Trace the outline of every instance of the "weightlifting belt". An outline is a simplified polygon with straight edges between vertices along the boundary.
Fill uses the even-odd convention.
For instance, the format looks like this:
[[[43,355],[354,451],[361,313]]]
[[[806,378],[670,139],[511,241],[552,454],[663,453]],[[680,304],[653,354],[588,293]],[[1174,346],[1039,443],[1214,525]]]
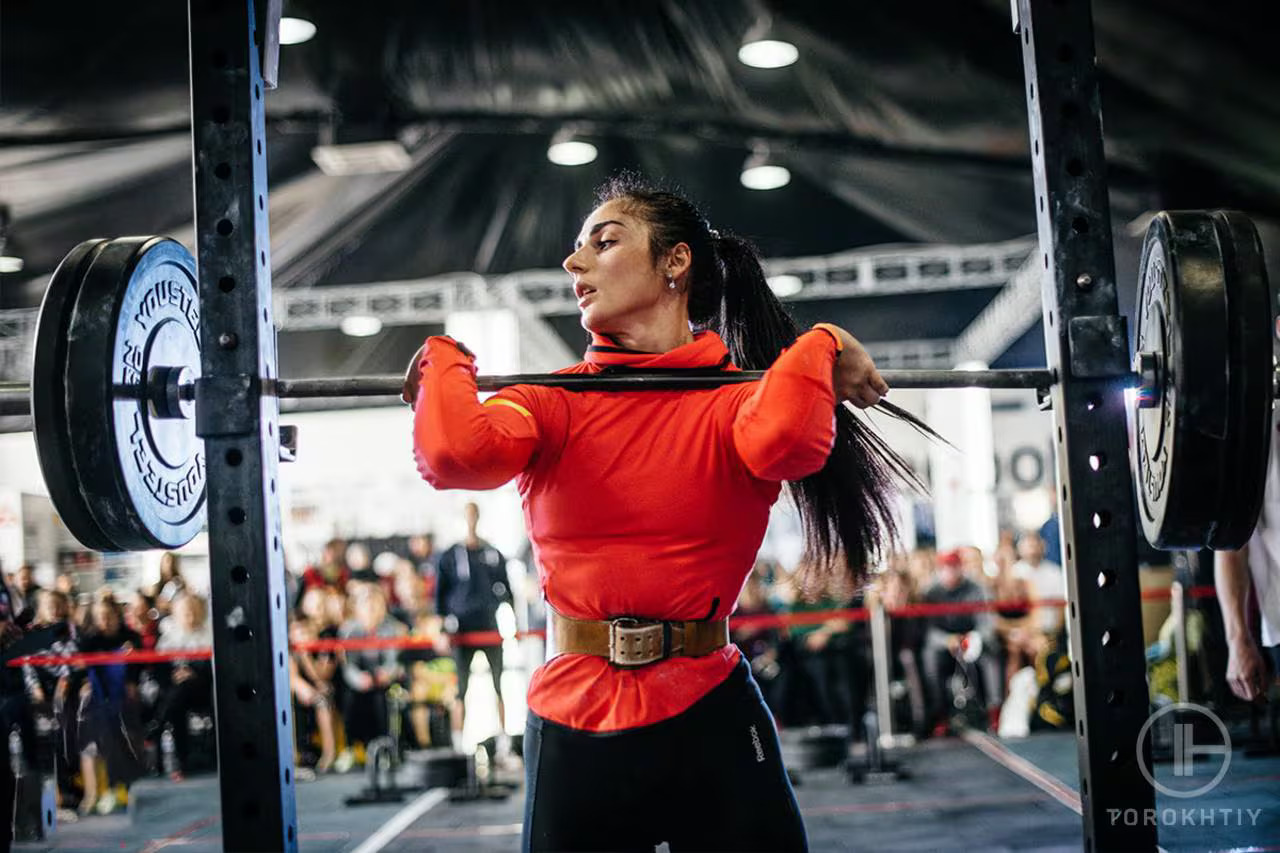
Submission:
[[[548,607],[551,616],[555,649],[558,653],[589,654],[603,657],[618,667],[637,667],[678,656],[696,657],[709,654],[729,644],[728,620],[704,621],[661,621],[621,617],[609,620],[581,620],[568,617]]]

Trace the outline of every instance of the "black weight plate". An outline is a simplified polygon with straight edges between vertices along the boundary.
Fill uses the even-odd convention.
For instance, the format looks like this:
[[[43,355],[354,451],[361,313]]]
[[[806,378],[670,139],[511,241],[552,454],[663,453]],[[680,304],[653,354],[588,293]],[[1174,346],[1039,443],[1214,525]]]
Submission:
[[[1135,434],[1130,442],[1141,523],[1146,537],[1154,547],[1169,549],[1203,547],[1216,523],[1219,496],[1223,494],[1233,475],[1222,466],[1228,435],[1228,418],[1224,403],[1228,396],[1229,336],[1223,262],[1217,229],[1211,216],[1203,212],[1163,212],[1154,217],[1145,238],[1140,269],[1137,312],[1137,351],[1158,354],[1160,402],[1152,408],[1137,408],[1133,417]]]
[[[85,547],[100,551],[121,550],[107,536],[92,516],[81,492],[71,450],[71,423],[67,415],[66,394],[67,337],[72,310],[84,276],[100,249],[110,241],[103,239],[84,241],[73,248],[56,269],[43,297],[37,323],[31,378],[31,409],[37,453],[44,481],[57,514],[70,533]]]
[[[108,537],[123,549],[176,548],[191,540],[205,523],[205,464],[203,447],[191,418],[161,419],[152,415],[143,385],[155,367],[185,368],[192,380],[200,374],[199,300],[194,259],[180,244],[162,237],[119,238],[102,248],[86,274],[72,314],[68,352],[68,414],[73,424],[72,449],[86,505]]]
[[[1217,522],[1205,543],[1213,549],[1237,549],[1248,543],[1262,508],[1271,441],[1274,370],[1272,342],[1273,328],[1270,288],[1260,238],[1251,220],[1235,211],[1215,211],[1212,215],[1217,228],[1223,256],[1230,332],[1229,390],[1225,408],[1228,414],[1228,431],[1223,468],[1230,476],[1218,508]]]

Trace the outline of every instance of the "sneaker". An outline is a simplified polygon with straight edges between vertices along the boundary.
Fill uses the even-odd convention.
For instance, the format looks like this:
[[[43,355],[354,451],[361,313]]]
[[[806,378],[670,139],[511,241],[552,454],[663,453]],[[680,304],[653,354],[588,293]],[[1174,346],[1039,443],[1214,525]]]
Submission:
[[[353,768],[355,761],[353,756],[350,750],[344,749],[339,754],[330,767],[336,773],[345,773],[349,771]]]
[[[64,807],[56,810],[56,819],[59,824],[65,823],[68,824],[78,822],[80,815],[76,810]]]
[[[103,794],[99,799],[93,809],[100,815],[108,815],[114,812],[117,808],[119,804],[118,800],[114,791]]]

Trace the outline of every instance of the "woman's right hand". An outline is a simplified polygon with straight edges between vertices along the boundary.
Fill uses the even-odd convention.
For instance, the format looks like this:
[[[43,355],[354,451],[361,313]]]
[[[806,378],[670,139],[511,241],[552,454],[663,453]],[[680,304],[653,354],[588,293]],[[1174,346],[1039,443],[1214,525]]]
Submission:
[[[420,362],[426,348],[425,342],[414,354],[407,367],[402,392],[402,400],[411,407],[415,405],[417,395],[421,381]]]
[[[834,335],[840,342],[841,348],[833,368],[832,380],[837,403],[848,401],[859,408],[867,408],[875,405],[889,392],[889,387],[880,374],[865,347],[847,331],[832,324],[824,323],[819,326]]]

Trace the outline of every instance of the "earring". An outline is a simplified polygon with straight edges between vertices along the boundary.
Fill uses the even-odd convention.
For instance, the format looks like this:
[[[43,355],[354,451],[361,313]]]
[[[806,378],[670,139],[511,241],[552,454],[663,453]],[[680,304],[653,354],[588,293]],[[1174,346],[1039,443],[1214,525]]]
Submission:
[[[667,284],[668,288],[674,290],[677,286],[673,276],[667,276]]]

